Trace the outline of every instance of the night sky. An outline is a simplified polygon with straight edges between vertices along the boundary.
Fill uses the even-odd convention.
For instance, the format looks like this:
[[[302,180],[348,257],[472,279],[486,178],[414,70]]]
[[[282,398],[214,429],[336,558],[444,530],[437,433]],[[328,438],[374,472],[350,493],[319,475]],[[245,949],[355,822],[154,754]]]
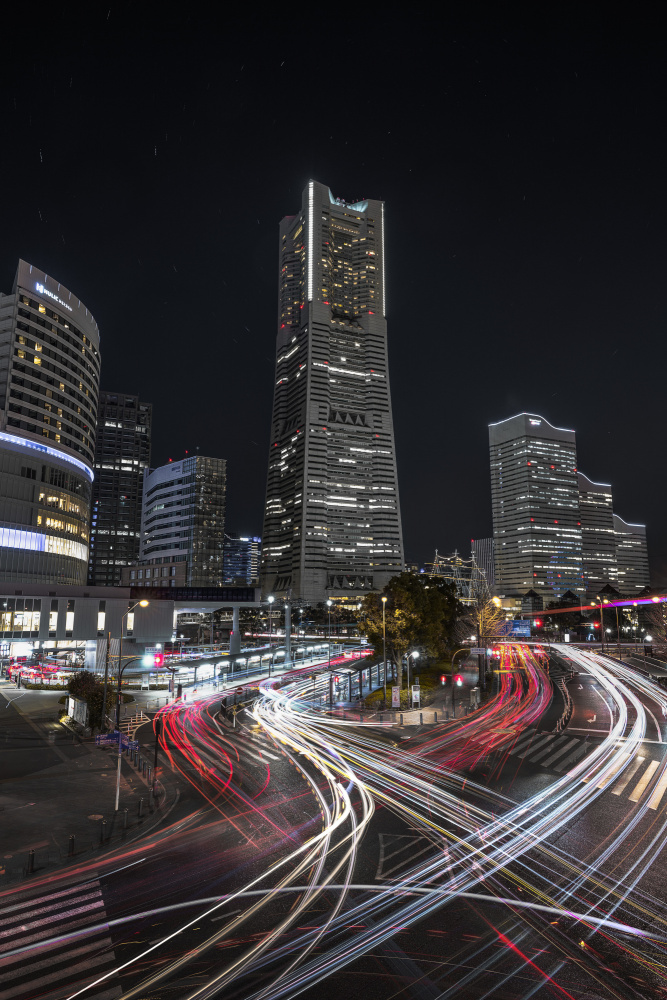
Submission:
[[[192,451],[228,458],[228,529],[261,533],[274,370],[279,219],[298,210],[303,188],[311,176],[348,201],[370,196],[386,200],[389,355],[406,558],[423,561],[456,548],[469,556],[470,539],[491,533],[487,424],[526,409],[577,432],[579,466],[591,479],[613,483],[615,510],[628,521],[646,522],[654,583],[667,583],[666,471],[664,421],[667,203],[665,37],[662,25],[593,5],[587,22],[572,5],[540,21],[481,6],[437,7],[441,21],[407,8],[326,8],[326,16],[272,17],[253,5],[247,18],[189,16],[194,6],[92,6],[41,7],[3,26],[0,289],[10,291],[20,255],[55,277],[83,299],[101,327],[103,388],[137,393],[154,404],[153,466]]]

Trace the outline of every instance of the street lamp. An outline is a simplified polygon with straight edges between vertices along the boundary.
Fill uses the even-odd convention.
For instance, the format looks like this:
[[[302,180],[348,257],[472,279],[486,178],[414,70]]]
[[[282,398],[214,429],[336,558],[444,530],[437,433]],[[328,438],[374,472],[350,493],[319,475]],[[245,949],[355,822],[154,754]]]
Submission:
[[[384,682],[383,680],[384,696],[384,709],[387,710],[387,697],[386,674],[387,673],[386,666],[386,632],[385,613],[387,598],[388,597],[384,596],[381,598],[382,602],[382,613],[383,635],[383,674]]]
[[[269,648],[271,648],[272,634],[272,605],[275,599],[273,595],[269,595],[267,599],[269,604]]]
[[[122,675],[124,668],[122,662],[122,651],[124,624],[126,618],[137,606],[146,607],[150,604],[148,600],[142,600],[137,602],[130,608],[125,613],[121,618],[121,629],[119,649],[118,674],[117,706],[116,711],[116,727],[118,731],[118,751],[117,774],[115,805],[115,811],[117,812],[119,808],[119,797],[121,770],[122,744],[120,728],[120,715],[121,693]],[[126,666],[135,658],[131,658],[125,665]]]
[[[419,658],[419,651],[414,651],[406,654],[407,666],[407,673],[408,695],[409,701],[411,701],[410,690],[410,655],[414,658]]]
[[[328,610],[328,663],[329,671],[331,666],[331,612],[332,600],[328,599],[326,603]]]

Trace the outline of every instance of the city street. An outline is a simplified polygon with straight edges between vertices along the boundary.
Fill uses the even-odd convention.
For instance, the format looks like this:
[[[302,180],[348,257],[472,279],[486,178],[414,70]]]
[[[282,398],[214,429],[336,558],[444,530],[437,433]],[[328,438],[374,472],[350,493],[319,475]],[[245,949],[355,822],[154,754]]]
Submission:
[[[579,674],[569,684],[574,702],[573,731],[539,732],[539,722],[550,700],[550,679],[529,647],[505,647],[499,693],[466,718],[422,727],[352,723],[311,705],[312,680],[295,675],[260,683],[260,696],[232,729],[218,713],[219,695],[163,708],[164,783],[179,785],[179,799],[157,827],[100,857],[86,856],[68,867],[3,890],[3,973],[11,987],[2,997],[168,997],[176,982],[188,997],[335,996],[359,980],[371,997],[426,996],[534,995],[545,986],[575,997],[656,996],[663,988],[659,959],[667,936],[661,914],[667,898],[666,881],[649,868],[664,842],[667,762],[651,716],[662,718],[663,690],[622,665],[571,647],[567,652]],[[581,719],[599,702],[611,707],[594,736],[581,736]]]

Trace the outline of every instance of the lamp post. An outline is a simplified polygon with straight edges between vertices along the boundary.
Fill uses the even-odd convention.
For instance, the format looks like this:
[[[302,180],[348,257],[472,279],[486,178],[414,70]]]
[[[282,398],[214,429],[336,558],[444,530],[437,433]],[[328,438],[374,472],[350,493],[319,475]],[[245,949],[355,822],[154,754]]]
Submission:
[[[411,653],[408,652],[406,655],[407,667],[407,675],[408,697],[411,703],[410,686],[410,657],[417,658],[420,656],[419,651],[414,651]]]
[[[118,674],[118,682],[116,716],[116,727],[118,731],[118,751],[117,774],[116,792],[115,801],[115,811],[117,812],[119,808],[119,797],[121,770],[122,744],[120,728],[120,715],[121,693],[122,675],[124,668],[122,662],[122,652],[123,636],[125,619],[137,606],[146,607],[150,604],[148,600],[142,600],[137,602],[130,608],[125,613],[121,618],[121,629],[119,649]],[[137,658],[131,658],[128,662]],[[129,664],[125,663],[125,667]]]
[[[386,662],[386,632],[385,613],[387,598],[388,597],[384,596],[381,598],[382,602],[382,614],[383,636],[383,674],[384,682],[383,680],[384,696],[384,708],[386,711],[387,707]]]
[[[273,595],[269,595],[267,599],[269,604],[269,648],[271,648],[272,638],[272,606],[275,599]]]

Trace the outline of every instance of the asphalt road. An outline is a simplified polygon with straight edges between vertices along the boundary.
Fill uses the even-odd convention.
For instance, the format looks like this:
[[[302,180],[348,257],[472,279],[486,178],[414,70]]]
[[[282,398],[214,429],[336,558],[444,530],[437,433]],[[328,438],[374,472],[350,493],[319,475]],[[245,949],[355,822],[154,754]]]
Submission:
[[[570,689],[575,704],[570,727],[560,734],[540,726],[550,703],[548,679],[530,652],[519,648],[508,656],[501,692],[473,716],[424,729],[353,726],[308,707],[303,691],[313,683],[296,678],[279,691],[267,690],[234,732],[215,717],[219,700],[165,710],[164,749],[172,761],[164,780],[179,783],[180,796],[150,835],[0,897],[3,998],[138,997],[337,997],[346,992],[376,998],[569,996],[582,999],[663,995],[663,913],[667,892],[660,856],[666,829],[667,772],[664,754],[663,693],[596,658],[582,660]],[[150,745],[149,728],[138,738]]]

